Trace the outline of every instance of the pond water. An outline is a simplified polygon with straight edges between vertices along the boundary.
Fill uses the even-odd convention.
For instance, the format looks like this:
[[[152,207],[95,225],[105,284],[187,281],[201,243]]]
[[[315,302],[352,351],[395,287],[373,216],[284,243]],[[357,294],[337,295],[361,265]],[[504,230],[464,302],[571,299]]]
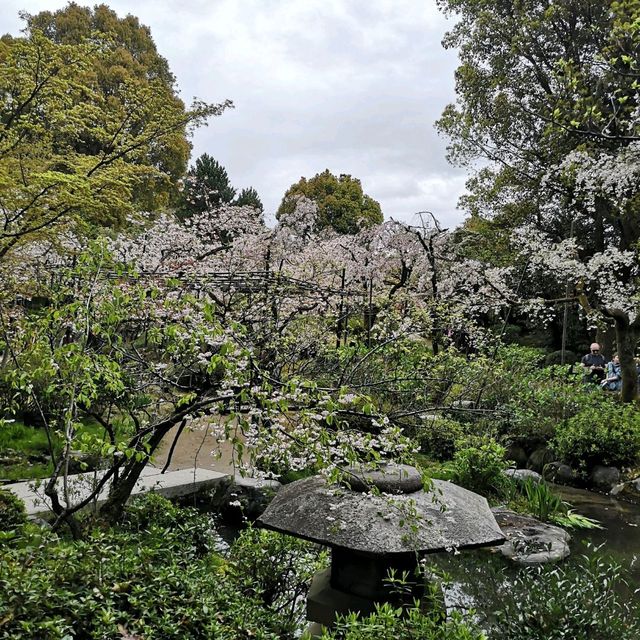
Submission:
[[[565,501],[570,503],[577,512],[599,521],[604,529],[580,530],[572,533],[573,539],[571,547],[573,554],[584,552],[587,544],[598,546],[602,545],[602,550],[630,569],[634,582],[640,586],[640,505],[629,503],[604,495],[574,488],[555,485],[554,489]]]
[[[583,556],[593,559],[597,556],[620,564],[624,569],[625,583],[617,584],[616,591],[625,599],[631,600],[639,598],[632,592],[640,587],[640,505],[623,502],[607,496],[583,490],[554,485],[554,490],[579,513],[599,521],[603,529],[571,530],[571,555],[557,566],[571,574],[574,568],[581,573],[583,569]],[[482,625],[491,621],[495,611],[500,610],[511,596],[510,591],[515,579],[523,569],[509,562],[498,553],[489,549],[483,549],[457,554],[439,554],[433,557],[433,565],[449,577],[445,585],[445,599],[448,609],[471,610],[477,611],[476,620]],[[571,599],[572,593],[567,590],[567,597]]]
[[[232,454],[232,447],[227,441],[219,444],[209,428],[209,421],[199,420],[184,429],[173,452],[168,470],[190,469],[196,467],[232,474],[236,472]],[[153,464],[161,469],[166,464],[172,444],[178,431],[177,425],[167,433],[153,459]]]

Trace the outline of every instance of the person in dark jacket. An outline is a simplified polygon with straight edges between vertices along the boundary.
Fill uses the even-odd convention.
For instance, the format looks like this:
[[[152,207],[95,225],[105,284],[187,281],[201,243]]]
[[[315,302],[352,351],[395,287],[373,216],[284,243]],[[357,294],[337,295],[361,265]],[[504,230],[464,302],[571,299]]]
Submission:
[[[582,357],[581,364],[583,369],[585,382],[596,383],[600,383],[605,377],[605,358],[600,352],[600,346],[597,342],[590,345],[590,353]]]

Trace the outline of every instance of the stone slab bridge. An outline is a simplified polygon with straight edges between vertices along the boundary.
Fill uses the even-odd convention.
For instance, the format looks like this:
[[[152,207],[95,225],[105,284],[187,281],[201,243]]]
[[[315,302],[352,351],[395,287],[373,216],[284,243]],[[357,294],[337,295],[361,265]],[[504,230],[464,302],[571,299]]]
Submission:
[[[232,482],[233,476],[201,468],[185,469],[163,473],[158,468],[146,467],[140,476],[131,495],[131,497],[152,491],[168,498],[174,498],[196,494],[213,489],[222,484]],[[23,501],[29,518],[49,518],[53,516],[48,498],[43,494],[46,480],[35,480],[4,485],[2,488],[10,491]],[[101,472],[99,471],[68,476],[68,489],[72,502],[77,503],[89,495]],[[93,504],[98,507],[106,501],[109,487],[107,483]],[[57,484],[62,499],[63,479],[59,477]]]

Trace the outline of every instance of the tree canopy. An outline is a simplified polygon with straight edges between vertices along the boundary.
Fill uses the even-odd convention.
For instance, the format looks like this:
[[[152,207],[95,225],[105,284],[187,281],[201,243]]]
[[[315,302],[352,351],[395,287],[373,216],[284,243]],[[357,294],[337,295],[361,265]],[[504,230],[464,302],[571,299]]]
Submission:
[[[62,45],[79,45],[90,42],[99,43],[102,49],[101,55],[91,57],[90,72],[93,86],[106,102],[127,102],[127,88],[135,85],[153,90],[154,94],[165,103],[165,108],[185,113],[185,105],[178,95],[174,77],[165,58],[159,54],[148,27],[141,25],[138,19],[131,15],[121,18],[105,4],[96,5],[93,9],[72,2],[55,12],[45,11],[33,15],[23,14],[29,31],[39,31],[54,43]],[[167,203],[176,196],[175,186],[186,170],[191,150],[186,124],[169,132],[147,149],[144,161],[159,170],[155,175],[148,175],[135,186],[132,194],[141,209],[152,210]],[[80,142],[80,151],[98,153],[108,152],[105,142],[94,140]],[[146,113],[140,123],[150,122],[151,115]],[[143,161],[131,160],[136,163]]]
[[[136,197],[148,190],[150,184],[168,184],[171,179],[156,154],[177,135],[184,138],[184,132],[204,122],[208,117],[220,114],[231,104],[209,105],[196,100],[188,111],[181,102],[167,98],[167,85],[159,78],[141,82],[132,75],[124,74],[113,93],[106,91],[99,81],[98,69],[109,64],[114,48],[107,40],[97,42],[85,40],[78,44],[56,43],[36,29],[27,29],[26,36],[18,38],[4,37],[0,42],[0,216],[0,258],[24,240],[49,231],[72,228],[86,232],[96,226],[118,226],[130,214],[140,211],[144,197]]]
[[[616,323],[617,344],[626,378],[624,395],[628,399],[637,395],[633,357],[640,329],[637,262],[640,237],[640,205],[639,98],[640,7],[635,0],[609,1],[569,0],[553,3],[537,0],[516,3],[509,0],[439,0],[439,6],[448,12],[455,12],[460,20],[445,37],[444,46],[459,48],[461,64],[456,73],[457,103],[446,108],[437,126],[451,138],[450,159],[463,165],[479,157],[491,163],[468,182],[470,193],[464,201],[474,215],[490,220],[482,232],[500,236],[500,229],[511,231],[529,226],[531,231],[517,234],[512,247],[527,237],[529,249],[520,252],[527,264],[536,264],[542,251],[548,261],[543,276],[554,275],[556,297],[572,296],[594,320]]]
[[[225,204],[231,203],[235,196],[236,190],[231,184],[227,171],[220,163],[208,154],[204,153],[195,161],[195,165],[190,168],[185,179],[179,210],[180,217],[184,218],[195,214],[199,214]]]
[[[195,165],[190,168],[184,181],[181,198],[177,210],[178,217],[184,219],[230,205],[239,207],[248,206],[254,208],[261,214],[264,208],[257,191],[252,187],[242,189],[236,198],[237,189],[232,185],[226,169],[223,165],[205,152],[196,160]]]
[[[256,189],[252,187],[242,189],[234,201],[235,206],[250,206],[261,212],[265,209]]]
[[[279,221],[283,215],[290,215],[295,209],[300,196],[306,197],[317,205],[317,214],[316,231],[331,227],[340,234],[355,234],[358,230],[383,222],[383,216],[379,203],[368,195],[364,194],[360,180],[347,174],[342,174],[337,178],[328,169],[307,180],[304,176],[290,187],[285,194],[276,216]]]

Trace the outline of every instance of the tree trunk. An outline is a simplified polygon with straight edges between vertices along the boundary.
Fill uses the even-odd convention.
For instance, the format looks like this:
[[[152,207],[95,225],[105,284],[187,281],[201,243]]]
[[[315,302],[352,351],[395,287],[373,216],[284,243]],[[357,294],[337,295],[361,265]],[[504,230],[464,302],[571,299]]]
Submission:
[[[148,448],[142,460],[138,461],[133,457],[126,464],[119,478],[113,482],[107,500],[100,509],[100,516],[109,523],[116,523],[122,516],[125,505],[131,494],[145,466],[163,438],[179,420],[166,421],[154,431],[148,443]]]
[[[607,360],[611,359],[616,348],[616,343],[617,339],[615,327],[608,324],[606,327],[597,329],[595,340],[601,347],[601,353]]]
[[[638,334],[637,327],[632,326],[627,317],[623,317],[616,315],[614,318],[615,322],[616,340],[618,355],[620,360],[622,381],[621,400],[624,402],[632,402],[638,398],[638,373],[634,357],[638,339]]]

